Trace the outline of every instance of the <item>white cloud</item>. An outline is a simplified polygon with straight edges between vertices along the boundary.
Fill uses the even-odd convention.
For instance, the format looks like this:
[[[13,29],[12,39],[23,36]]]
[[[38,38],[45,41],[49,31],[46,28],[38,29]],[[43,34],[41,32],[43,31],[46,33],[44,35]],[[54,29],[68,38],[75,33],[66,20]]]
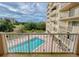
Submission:
[[[30,3],[19,3],[21,2],[17,3],[18,7],[19,8],[14,8],[8,5],[7,5],[0,3],[0,6],[4,7],[5,8],[6,8],[11,11],[16,12],[23,14],[33,13],[34,12],[38,12],[38,10],[31,9],[30,7]],[[41,5],[38,3],[36,3],[36,6],[39,7]],[[37,9],[38,9],[38,8],[37,7]]]
[[[7,5],[0,3],[0,6],[4,7],[5,8],[6,8],[11,11],[20,13],[25,14],[30,10],[28,8],[30,7],[28,5],[22,4],[20,3],[18,7],[20,8],[17,8],[17,9]]]
[[[16,9],[15,9],[7,5],[3,4],[0,3],[0,7],[1,6],[8,9],[9,10],[16,12],[18,10]]]
[[[36,3],[39,8],[40,4],[41,3]]]
[[[1,9],[2,7],[5,8],[6,10],[8,10],[6,11],[7,13],[4,12],[4,15],[2,11],[2,14],[0,14],[0,17],[3,17],[3,16],[9,16],[9,17],[13,17],[19,19],[19,21],[22,21],[23,20],[23,21],[26,21],[26,20],[33,20],[34,21],[34,20],[41,20],[42,18],[45,18],[44,13],[46,12],[44,10],[45,10],[45,8],[43,4],[41,5],[40,3],[21,3],[19,2],[19,3],[13,3],[11,6],[10,4],[9,5],[4,3],[0,3]],[[13,12],[12,13],[9,13],[7,11]],[[17,4],[15,5],[15,4]],[[13,5],[14,4],[14,5]],[[4,10],[5,11],[5,10]],[[14,13],[15,12],[15,13]]]
[[[24,14],[26,14],[33,11],[34,10],[30,9],[29,3],[18,3],[19,9],[20,12]]]
[[[6,17],[7,16],[8,17],[19,18],[22,16],[18,15],[7,14],[3,15],[5,14],[0,14],[0,17]]]

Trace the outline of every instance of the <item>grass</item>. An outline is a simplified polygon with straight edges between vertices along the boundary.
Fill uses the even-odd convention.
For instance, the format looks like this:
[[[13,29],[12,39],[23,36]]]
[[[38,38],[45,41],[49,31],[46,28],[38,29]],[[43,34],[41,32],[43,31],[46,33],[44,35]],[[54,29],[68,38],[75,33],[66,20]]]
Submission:
[[[23,30],[27,33],[44,33],[46,31],[42,30]]]
[[[46,31],[42,30],[24,30],[23,33],[31,33],[29,34],[34,33],[44,33]],[[21,34],[23,35],[17,35],[19,34],[15,35],[16,34],[13,35],[13,34],[8,36],[9,38],[9,40],[14,39],[16,39],[18,36],[19,38],[25,35]]]
[[[23,25],[19,24],[21,25],[13,25],[16,27],[23,27]]]
[[[29,30],[23,29],[23,25],[21,24],[19,25],[13,25],[17,28],[22,28],[22,30],[19,30],[23,33],[44,33],[46,31],[44,30],[36,30],[32,29],[34,30]]]

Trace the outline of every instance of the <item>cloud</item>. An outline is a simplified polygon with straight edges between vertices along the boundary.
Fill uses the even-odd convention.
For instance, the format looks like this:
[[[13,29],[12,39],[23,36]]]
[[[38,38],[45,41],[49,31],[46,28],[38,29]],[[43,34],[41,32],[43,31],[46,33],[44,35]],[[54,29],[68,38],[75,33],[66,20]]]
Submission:
[[[22,3],[24,2],[20,3],[21,2],[11,3],[9,1],[9,5],[7,2],[7,4],[3,3],[0,3],[0,8],[1,6],[0,11],[1,12],[4,8],[4,12],[0,13],[0,16],[4,16],[9,17],[9,16],[12,17],[16,18],[17,20],[22,21],[22,20],[25,21],[31,20],[36,21],[38,20],[41,21],[45,19],[46,19],[46,10],[47,6],[46,8],[47,4],[45,3]],[[10,5],[11,4],[13,5]],[[4,14],[5,15],[3,15],[3,14]]]
[[[17,10],[7,5],[3,4],[0,3],[0,7],[1,6],[8,9],[12,11],[15,11],[16,13]]]
[[[11,7],[11,6],[0,3],[0,6],[6,8],[11,11],[20,13],[24,14],[28,11],[27,8],[28,10],[27,6],[29,5],[24,6],[26,5],[21,4],[20,8],[16,8],[18,9]]]

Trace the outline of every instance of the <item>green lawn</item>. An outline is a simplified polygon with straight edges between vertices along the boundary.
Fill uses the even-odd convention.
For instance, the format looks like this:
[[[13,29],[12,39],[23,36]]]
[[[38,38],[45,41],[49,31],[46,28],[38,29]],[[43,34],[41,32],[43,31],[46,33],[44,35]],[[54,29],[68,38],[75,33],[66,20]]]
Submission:
[[[26,33],[44,33],[46,31],[42,30],[25,30]]]
[[[28,30],[24,29],[22,27],[24,26],[22,25],[14,25],[16,28],[22,28],[22,31],[21,29],[22,34],[23,33],[44,33],[46,31],[44,30],[33,30],[35,29],[31,30]]]

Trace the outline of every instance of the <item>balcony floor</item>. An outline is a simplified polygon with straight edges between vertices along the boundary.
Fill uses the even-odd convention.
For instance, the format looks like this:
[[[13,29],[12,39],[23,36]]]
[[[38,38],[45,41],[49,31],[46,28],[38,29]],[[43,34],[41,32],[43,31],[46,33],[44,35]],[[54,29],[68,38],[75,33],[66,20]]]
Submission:
[[[78,55],[72,54],[58,54],[54,53],[56,54],[52,53],[54,54],[9,54],[2,56],[5,57],[79,57]]]

